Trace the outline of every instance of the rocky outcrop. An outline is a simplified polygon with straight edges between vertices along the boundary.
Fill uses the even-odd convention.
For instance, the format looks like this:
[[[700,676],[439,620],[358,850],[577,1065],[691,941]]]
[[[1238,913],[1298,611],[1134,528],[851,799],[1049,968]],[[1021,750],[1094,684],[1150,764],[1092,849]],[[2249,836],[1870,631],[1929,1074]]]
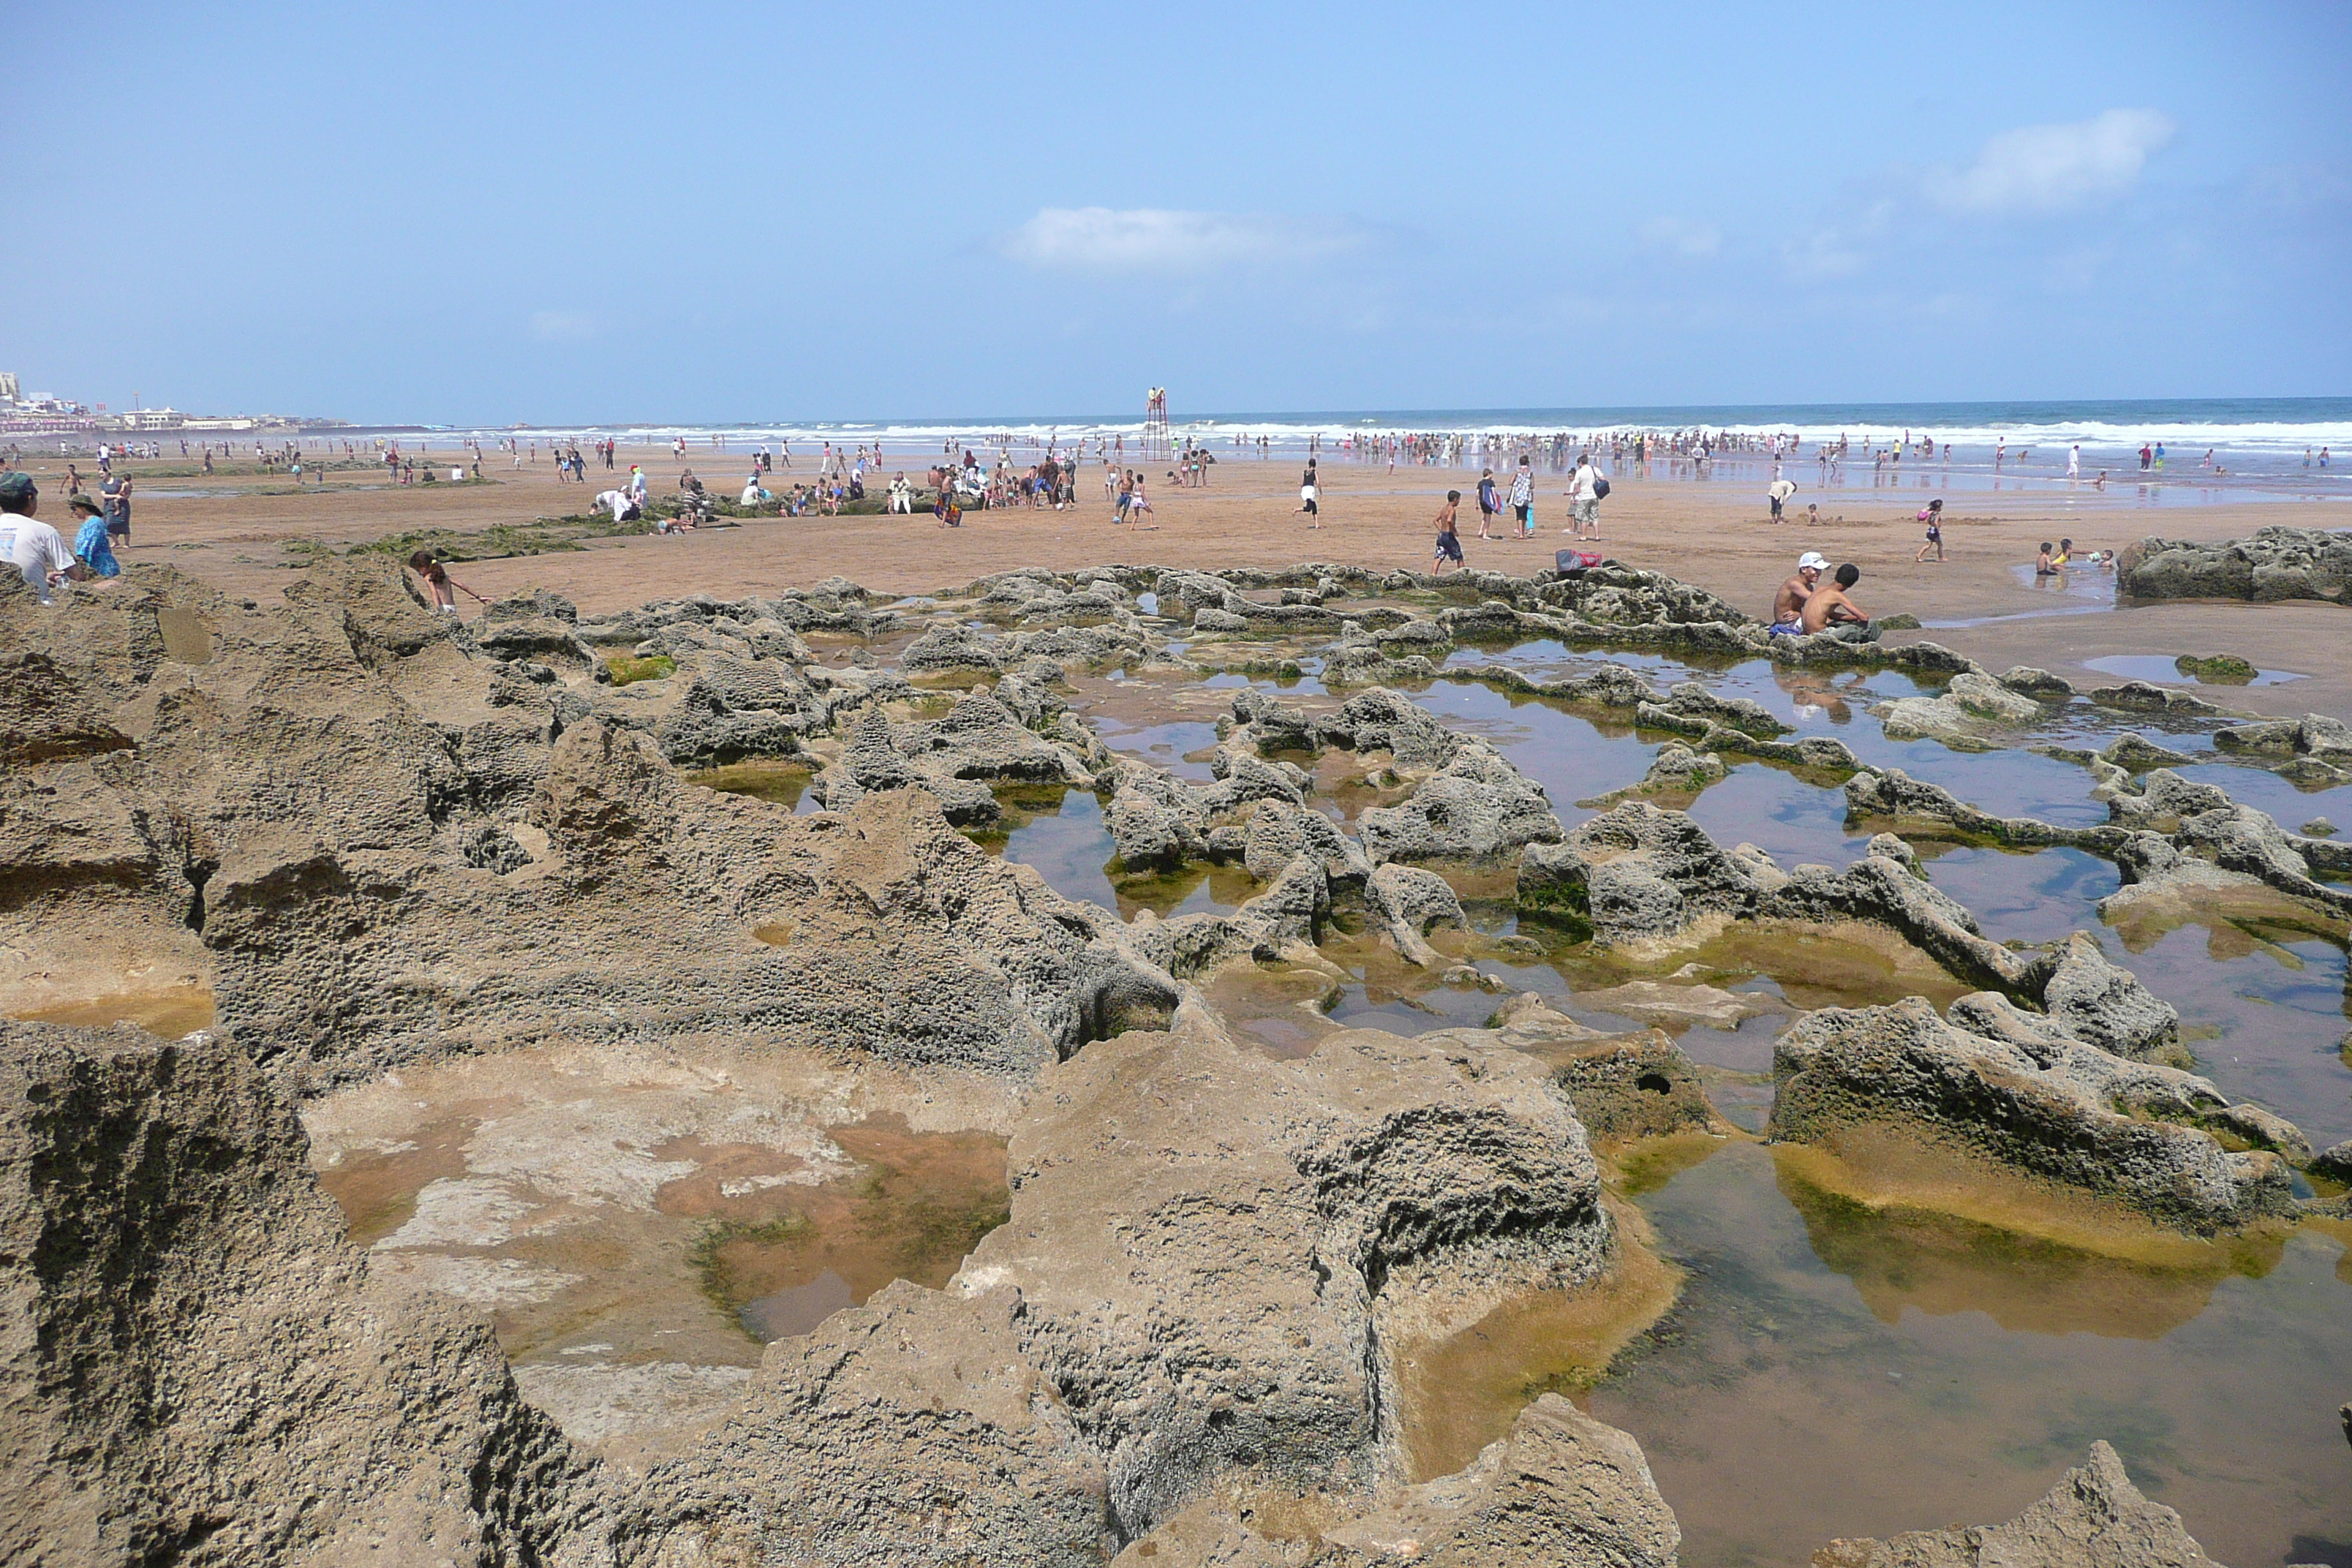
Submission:
[[[1426,941],[1428,931],[1440,926],[1466,930],[1467,922],[1459,900],[1449,883],[1433,872],[1396,863],[1382,864],[1367,878],[1364,889],[1366,905],[1380,921],[1401,953],[1410,962],[1424,967],[1439,966],[1444,960]]]
[[[1983,734],[2005,727],[2035,722],[2044,715],[2041,701],[2002,681],[1971,669],[1954,676],[1942,692],[1933,697],[1900,698],[1870,709],[1890,739],[1932,738],[1966,749],[1983,749]]]
[[[1685,813],[1663,810],[1645,802],[1629,802],[1578,826],[1557,843],[1532,843],[1522,854],[1517,878],[1517,901],[1522,908],[1561,910],[1589,922],[1597,945],[1620,946],[1684,935],[1703,925],[1718,926],[1750,910],[1759,888],[1750,866],[1727,855]]]
[[[358,1559],[451,1563],[604,1562],[604,1483],[543,1415],[521,1401],[489,1330],[371,1278],[365,1253],[343,1244],[343,1216],[310,1177],[299,1123],[239,1050],[203,1038],[169,1045],[127,1028],[106,1034],[0,1022],[0,1278],[11,1304],[0,1371],[0,1446],[9,1480],[0,1490],[0,1556],[25,1563],[166,1562],[225,1565]]]
[[[2341,603],[2352,580],[2352,534],[2271,525],[2243,539],[2215,542],[2146,538],[2124,551],[2117,573],[2118,594],[2150,600],[2212,598],[2271,602],[2307,599]]]
[[[2105,1441],[2097,1441],[2083,1467],[2067,1471],[2043,1498],[2005,1524],[1911,1532],[1887,1540],[1839,1540],[1815,1552],[1811,1560],[1816,1568],[2213,1568],[2174,1510],[2147,1500],[2132,1483],[2117,1454]]]
[[[1234,1047],[1205,1016],[1187,1010],[1170,1035],[1130,1034],[1068,1062],[1048,1079],[1012,1142],[1013,1218],[983,1241],[943,1294],[897,1286],[768,1362],[747,1408],[695,1454],[651,1475],[646,1489],[668,1538],[729,1543],[796,1562],[949,1561],[1006,1564],[1095,1563],[1229,1489],[1324,1495],[1342,1508],[1370,1504],[1396,1470],[1398,1398],[1387,1345],[1453,1301],[1481,1302],[1499,1289],[1575,1285],[1606,1268],[1615,1242],[1581,1133],[1538,1063],[1507,1047],[1444,1048],[1361,1030],[1331,1037],[1307,1059],[1279,1064]],[[1665,1539],[1673,1528],[1627,1440],[1546,1410],[1542,1423],[1464,1473],[1462,1498],[1508,1499],[1523,1527],[1550,1541]],[[1601,1517],[1536,1479],[1557,1468],[1544,1444],[1570,1445],[1580,1474],[1603,1455],[1638,1517]]]
[[[2127,972],[2111,963],[2092,937],[2078,931],[2054,951],[2035,961],[2027,973],[2025,987],[2039,997],[2052,1025],[2071,1037],[2119,1057],[2186,1068],[2192,1065],[2189,1055],[2178,1040],[2179,1013]]]
[[[1590,1417],[1557,1394],[1545,1394],[1520,1414],[1507,1436],[1489,1446],[1460,1473],[1407,1489],[1389,1507],[1326,1533],[1323,1549],[1309,1560],[1321,1568],[1370,1568],[1405,1559],[1434,1568],[1674,1568],[1681,1535],[1672,1510],[1659,1495],[1641,1449],[1629,1436]]]
[[[1655,1028],[1613,1035],[1578,1024],[1530,992],[1512,999],[1498,1009],[1488,1030],[1439,1030],[1423,1038],[1507,1046],[1545,1061],[1597,1148],[1605,1150],[1638,1140],[1693,1132],[1722,1135],[1728,1129],[1715,1113],[1693,1061],[1668,1037]]]
[[[1643,778],[1635,784],[1592,799],[1577,803],[1584,807],[1605,808],[1632,798],[1673,799],[1685,805],[1708,785],[1727,777],[1729,771],[1716,752],[1696,751],[1676,741],[1661,745]]]
[[[1376,863],[1394,860],[1465,864],[1488,863],[1517,853],[1525,845],[1559,843],[1564,832],[1541,785],[1528,779],[1490,745],[1473,737],[1461,737],[1452,760],[1420,783],[1412,796],[1396,806],[1366,808],[1355,823],[1367,852]]]
[[[1822,1009],[1805,1017],[1775,1045],[1776,1094],[1769,1131],[1775,1141],[1815,1144],[1839,1153],[1876,1127],[2106,1200],[2162,1226],[2206,1236],[2294,1210],[2289,1168],[2273,1152],[2231,1152],[2198,1126],[2229,1103],[2209,1082],[2172,1068],[2129,1062],[2066,1037],[2043,1017],[2021,1012],[2003,996],[1979,993],[1955,1003],[1948,1023],[1921,997],[1874,1009]]]

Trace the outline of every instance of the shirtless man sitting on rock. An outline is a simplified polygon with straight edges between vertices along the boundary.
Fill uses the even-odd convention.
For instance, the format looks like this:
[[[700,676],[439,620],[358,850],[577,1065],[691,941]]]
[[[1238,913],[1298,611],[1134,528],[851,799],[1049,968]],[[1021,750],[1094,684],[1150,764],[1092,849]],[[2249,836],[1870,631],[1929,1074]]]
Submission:
[[[1777,591],[1772,610],[1770,630],[1779,635],[1800,635],[1801,612],[1815,591],[1822,574],[1829,568],[1827,559],[1816,552],[1807,552],[1801,556],[1795,574],[1784,582]]]
[[[1819,587],[1806,599],[1800,616],[1802,631],[1807,635],[1825,632],[1840,640],[1857,643],[1876,641],[1881,634],[1860,605],[1848,597],[1848,591],[1859,581],[1860,569],[1850,563],[1838,567],[1832,586]]]

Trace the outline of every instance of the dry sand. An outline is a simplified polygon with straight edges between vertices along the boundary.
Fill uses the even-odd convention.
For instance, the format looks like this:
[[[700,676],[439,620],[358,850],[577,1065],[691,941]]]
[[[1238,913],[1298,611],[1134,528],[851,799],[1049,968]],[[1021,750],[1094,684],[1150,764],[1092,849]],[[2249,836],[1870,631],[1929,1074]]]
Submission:
[[[1922,533],[1913,516],[1930,490],[1800,489],[1790,523],[1768,521],[1759,472],[1709,481],[1622,477],[1602,509],[1607,554],[1702,584],[1759,615],[1803,549],[1863,568],[1856,597],[1875,614],[1982,623],[1918,632],[2000,669],[2020,662],[2051,669],[2082,685],[2114,681],[2084,662],[2108,655],[2227,651],[2308,679],[2228,691],[2228,706],[2268,713],[2352,712],[2352,606],[2193,603],[2075,614],[2103,584],[2077,575],[2069,593],[2024,573],[2042,540],[2071,535],[2080,549],[2117,548],[2148,534],[2223,540],[2271,524],[2352,527],[2352,502],[2231,500],[2210,505],[2145,505],[2130,490],[1949,494],[1946,563],[1914,563]],[[1221,461],[1207,489],[1153,487],[1152,527],[1112,525],[1098,466],[1082,471],[1077,509],[970,512],[962,529],[942,531],[929,515],[763,520],[684,536],[598,540],[577,551],[467,563],[452,574],[488,597],[541,586],[562,592],[591,614],[693,592],[735,598],[844,574],[878,591],[923,593],[1022,564],[1060,569],[1119,563],[1199,566],[1286,565],[1308,561],[1429,568],[1433,512],[1445,489],[1475,489],[1475,472],[1325,460],[1322,529],[1296,514],[1298,459]],[[184,459],[130,465],[140,484],[131,560],[163,560],[244,596],[272,597],[314,543],[338,548],[425,527],[466,531],[579,511],[613,479],[593,468],[587,487],[559,485],[546,459],[518,473],[494,455],[480,485],[388,486],[379,472],[341,472],[297,495],[282,476],[163,477]],[[1478,540],[1475,507],[1465,498],[1462,532],[1470,566],[1525,574],[1549,565],[1567,517],[1564,476],[1546,475],[1538,488],[1537,540]],[[688,460],[719,493],[732,495],[749,464],[741,455],[694,454]],[[657,494],[672,490],[680,462],[666,448],[623,449],[619,463],[644,462]],[[34,460],[45,518],[64,526],[63,464]],[[1835,521],[1808,527],[1801,510],[1813,500]],[[919,479],[931,458],[908,455],[904,465]]]

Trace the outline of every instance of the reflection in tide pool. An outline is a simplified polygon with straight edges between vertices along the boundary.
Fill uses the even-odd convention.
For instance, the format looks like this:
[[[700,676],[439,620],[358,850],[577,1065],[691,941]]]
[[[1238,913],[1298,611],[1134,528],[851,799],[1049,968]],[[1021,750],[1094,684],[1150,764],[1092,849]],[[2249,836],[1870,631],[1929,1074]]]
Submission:
[[[1682,1524],[1685,1563],[1792,1563],[1826,1540],[2012,1517],[2101,1437],[2112,1442],[2147,1494],[2180,1510],[2218,1562],[2352,1562],[2352,1488],[2335,1414],[2352,1363],[2352,1297],[2338,1241],[2306,1232],[2189,1271],[2119,1263],[1927,1215],[1879,1215],[1780,1174],[1769,1148],[1733,1146],[1639,1200],[1669,1257],[1691,1276],[1669,1322],[1590,1396],[1592,1414],[1635,1435]]]
[[[1794,1563],[1830,1539],[2011,1518],[2105,1437],[2149,1495],[2178,1509],[2220,1562],[2352,1563],[2352,1468],[2334,1412],[2352,1393],[2352,1226],[2307,1226],[2137,1261],[2095,1255],[1950,1216],[1870,1206],[1810,1183],[1795,1152],[1743,1142],[1626,1189],[1687,1281],[1677,1303],[1586,1396],[1594,1414],[1634,1434],[1683,1523],[1685,1563]],[[1238,1035],[1275,1056],[1305,1055],[1336,1026],[1412,1033],[1486,1023],[1504,994],[1534,990],[1579,1020],[1610,1030],[1645,1021],[1578,999],[1635,980],[1752,992],[1769,1007],[1718,1029],[1661,1017],[1701,1068],[1715,1103],[1750,1131],[1764,1124],[1772,1041],[1801,1009],[1926,995],[1940,1005],[1969,987],[1824,932],[1743,926],[1646,965],[1592,952],[1566,928],[1515,917],[1508,868],[1454,878],[1475,929],[1433,937],[1444,957],[1485,976],[1478,984],[1408,966],[1349,909],[1337,913],[1318,963],[1229,970],[1209,990]],[[2352,1006],[2342,931],[2233,922],[2109,929],[2095,909],[2121,882],[2112,863],[2070,848],[2025,853],[1920,837],[1914,843],[1932,884],[1970,909],[1992,940],[2041,944],[2084,930],[2182,1014],[2182,1037],[2222,1091],[2287,1115],[2323,1145],[2352,1134],[2352,1066],[2337,1052]],[[1687,679],[1760,703],[1802,734],[1834,735],[1871,766],[1897,767],[1992,812],[2077,826],[2107,820],[2087,769],[2015,747],[1979,752],[1885,737],[1871,705],[1935,690],[1896,672],[1788,672],[1759,659],[1714,669],[1655,655],[1596,656],[1535,644],[1454,653],[1447,670],[1498,661],[1546,678],[1622,663],[1662,688]],[[1449,723],[1488,739],[1544,789],[1570,826],[1594,815],[1575,804],[1640,781],[1664,737],[1464,679],[1440,679],[1412,695]],[[1134,912],[1234,907],[1258,889],[1237,867],[1136,879],[1117,874],[1099,802],[1074,790],[1012,831],[1003,847],[1066,893]],[[1726,754],[1731,773],[1696,796],[1689,814],[1721,845],[1758,844],[1785,868],[1856,859],[1875,824],[1848,824],[1841,789],[1782,767]],[[1461,1409],[1429,1416],[1446,1441],[1480,1442],[1517,1367],[1538,1385],[1580,1356],[1539,1311],[1497,1316],[1472,1369],[1431,1361],[1422,1373],[1462,1381]],[[1193,682],[1088,713],[1114,747],[1202,781],[1216,710]],[[2206,758],[2214,720],[2163,721],[2096,710],[2078,700],[2012,740],[2095,751],[2126,731]],[[2182,769],[2296,826],[2320,814],[2352,827],[2352,789],[2304,793],[2271,773],[2213,760]],[[1347,819],[1374,798],[1340,753],[1318,766],[1319,805]],[[1339,698],[1227,675],[1214,681],[1326,708]]]

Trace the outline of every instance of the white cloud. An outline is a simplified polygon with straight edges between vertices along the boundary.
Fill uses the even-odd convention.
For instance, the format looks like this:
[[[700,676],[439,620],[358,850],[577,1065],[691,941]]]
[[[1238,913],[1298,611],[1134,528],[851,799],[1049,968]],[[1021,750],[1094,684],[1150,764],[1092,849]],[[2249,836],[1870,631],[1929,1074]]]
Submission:
[[[2057,213],[2123,193],[2137,181],[2149,156],[2170,142],[2176,127],[2169,118],[2157,110],[2116,109],[2078,123],[2024,127],[1989,138],[1970,168],[1956,173],[1945,170],[1934,177],[1930,187],[1939,204],[1951,210],[1995,215]]]
[[[1309,260],[1353,248],[1366,237],[1360,229],[1341,220],[1286,216],[1087,207],[1043,209],[1001,243],[1003,252],[1015,260],[1041,268],[1105,271],[1202,272],[1235,265]]]
[[[1714,255],[1720,247],[1720,232],[1711,225],[1671,216],[1660,216],[1644,221],[1636,232],[1644,247],[1695,258]]]
[[[1782,265],[1788,276],[1795,281],[1822,281],[1853,276],[1864,269],[1871,258],[1870,247],[1886,231],[1894,212],[1894,204],[1882,200],[1855,216],[1851,224],[1822,227],[1789,237],[1781,246]]]
[[[598,322],[586,313],[546,310],[538,310],[530,315],[529,326],[532,335],[542,342],[577,342],[594,336]]]

